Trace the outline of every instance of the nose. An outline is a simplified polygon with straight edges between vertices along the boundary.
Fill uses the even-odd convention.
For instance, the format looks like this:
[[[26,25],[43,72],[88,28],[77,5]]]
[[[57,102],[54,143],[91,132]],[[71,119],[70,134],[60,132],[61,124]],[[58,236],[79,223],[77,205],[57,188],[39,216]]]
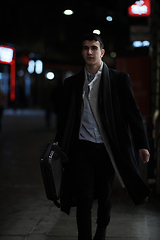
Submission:
[[[92,51],[90,47],[88,50],[88,53],[89,55],[92,54]]]

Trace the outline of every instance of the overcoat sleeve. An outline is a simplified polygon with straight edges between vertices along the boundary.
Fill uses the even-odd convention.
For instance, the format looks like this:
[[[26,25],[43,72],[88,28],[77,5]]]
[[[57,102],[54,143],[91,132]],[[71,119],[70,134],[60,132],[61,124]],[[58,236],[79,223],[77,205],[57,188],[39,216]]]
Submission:
[[[78,94],[76,90],[77,89],[79,89],[79,85],[77,80],[79,79],[78,74],[77,75],[67,78],[64,83],[62,95],[61,100],[61,105],[58,118],[57,130],[56,139],[64,152],[69,156],[69,155],[74,153],[73,149],[75,148],[75,143],[78,137],[79,125],[80,120],[77,109],[80,109],[79,104],[76,103],[81,103],[81,90],[79,94]],[[82,82],[80,85],[82,85],[83,81],[79,81]],[[77,98],[80,99],[78,102]]]
[[[135,100],[131,84],[131,82],[130,78],[128,74],[126,74],[126,76],[124,79],[123,84],[123,88],[125,99],[125,107],[127,118],[131,132],[133,137],[134,143],[136,147],[137,150],[144,148],[149,150],[148,137],[147,139],[146,131],[144,127],[143,119],[140,112],[139,108],[136,101]]]
[[[58,115],[57,126],[57,131],[55,139],[55,141],[57,141],[62,148],[62,142],[64,134],[64,133],[66,126],[66,120],[68,117],[69,110],[70,106],[71,98],[71,90],[72,80],[73,79],[69,78],[65,80],[63,85],[62,92],[60,98],[60,107]]]

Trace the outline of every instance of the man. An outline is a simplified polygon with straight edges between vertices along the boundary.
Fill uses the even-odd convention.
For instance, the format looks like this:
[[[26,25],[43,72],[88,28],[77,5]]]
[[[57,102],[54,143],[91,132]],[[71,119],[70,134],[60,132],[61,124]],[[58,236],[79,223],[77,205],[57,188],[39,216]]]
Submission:
[[[148,188],[141,179],[138,172],[138,166],[135,159],[130,134],[131,130],[136,148],[139,152],[140,158],[143,163],[148,162],[150,156],[148,142],[140,112],[134,98],[128,74],[111,69],[101,60],[105,53],[103,42],[99,35],[91,33],[86,35],[83,40],[82,53],[85,63],[85,67],[80,73],[65,80],[62,101],[61,111],[58,122],[58,129],[56,139],[69,158],[68,162],[64,167],[64,176],[63,193],[61,201],[62,205],[61,210],[69,214],[70,207],[76,204],[77,210],[76,214],[78,230],[78,240],[92,240],[92,234],[91,211],[94,199],[98,200],[97,221],[97,227],[94,240],[104,240],[106,235],[106,229],[110,220],[111,200],[112,188],[115,171],[123,187],[126,187],[133,200],[136,205],[145,202],[150,192]]]

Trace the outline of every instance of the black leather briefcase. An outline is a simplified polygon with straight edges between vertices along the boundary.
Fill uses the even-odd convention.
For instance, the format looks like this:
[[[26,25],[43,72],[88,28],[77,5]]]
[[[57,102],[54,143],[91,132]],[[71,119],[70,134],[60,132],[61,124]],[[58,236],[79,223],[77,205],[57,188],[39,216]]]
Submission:
[[[69,161],[65,153],[59,148],[58,144],[52,141],[48,143],[48,144],[40,159],[40,164],[42,175],[44,185],[46,193],[48,199],[53,201],[57,207],[61,207],[60,200],[62,189],[62,182],[63,168],[62,166],[63,162]]]

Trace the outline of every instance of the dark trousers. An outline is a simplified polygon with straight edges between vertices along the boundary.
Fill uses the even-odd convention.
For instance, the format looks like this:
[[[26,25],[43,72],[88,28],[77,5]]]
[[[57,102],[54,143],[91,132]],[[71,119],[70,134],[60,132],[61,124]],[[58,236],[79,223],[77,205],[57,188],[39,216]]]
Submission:
[[[91,212],[94,199],[96,198],[98,202],[97,219],[97,223],[98,227],[102,228],[106,228],[110,221],[111,201],[113,181],[114,181],[115,172],[112,166],[110,159],[106,150],[104,144],[100,144],[92,143],[87,141],[79,140],[77,149],[76,164],[75,168],[76,170],[76,189],[77,209],[77,213],[78,239],[81,240],[92,240],[92,231]]]

